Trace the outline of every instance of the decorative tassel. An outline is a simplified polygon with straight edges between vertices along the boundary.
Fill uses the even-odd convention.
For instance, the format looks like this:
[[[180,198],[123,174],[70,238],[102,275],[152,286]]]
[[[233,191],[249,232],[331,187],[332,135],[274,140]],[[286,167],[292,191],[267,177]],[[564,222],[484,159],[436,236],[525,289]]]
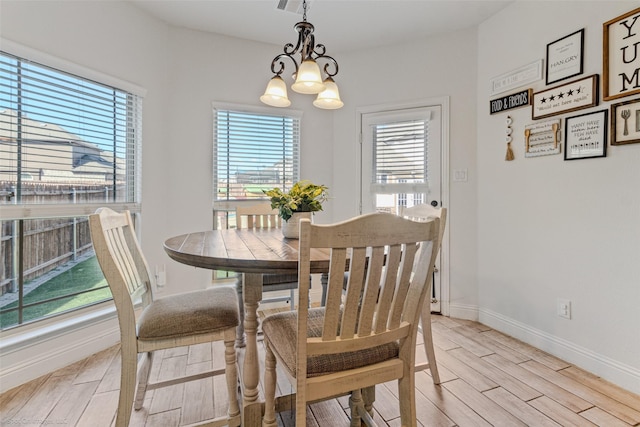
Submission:
[[[505,158],[506,161],[511,161],[515,159],[515,157],[513,151],[511,147],[512,138],[511,133],[512,135],[511,123],[512,125],[512,120],[511,116],[507,116],[506,122],[507,126],[506,132],[507,150]]]
[[[507,150],[505,158],[506,161],[510,161],[514,160],[515,157],[513,151],[511,147],[511,142],[508,142],[507,145]]]

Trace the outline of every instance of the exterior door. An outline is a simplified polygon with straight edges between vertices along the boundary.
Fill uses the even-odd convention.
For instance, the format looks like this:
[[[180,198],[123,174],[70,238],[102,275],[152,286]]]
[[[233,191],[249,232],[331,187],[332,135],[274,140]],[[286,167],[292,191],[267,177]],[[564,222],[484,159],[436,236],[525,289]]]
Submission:
[[[382,212],[401,214],[402,208],[427,203],[437,206],[442,206],[441,166],[442,160],[442,105],[435,105],[413,108],[361,113],[361,213]],[[441,312],[441,285],[442,257],[438,257],[435,274],[432,298],[432,312]]]

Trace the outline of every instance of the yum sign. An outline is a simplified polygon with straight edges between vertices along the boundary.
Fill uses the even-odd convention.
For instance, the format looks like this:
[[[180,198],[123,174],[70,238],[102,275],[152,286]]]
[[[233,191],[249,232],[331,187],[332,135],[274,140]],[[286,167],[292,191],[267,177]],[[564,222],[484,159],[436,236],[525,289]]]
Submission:
[[[635,94],[640,92],[640,7],[603,24],[603,32],[604,52],[603,56],[604,100],[609,100]]]

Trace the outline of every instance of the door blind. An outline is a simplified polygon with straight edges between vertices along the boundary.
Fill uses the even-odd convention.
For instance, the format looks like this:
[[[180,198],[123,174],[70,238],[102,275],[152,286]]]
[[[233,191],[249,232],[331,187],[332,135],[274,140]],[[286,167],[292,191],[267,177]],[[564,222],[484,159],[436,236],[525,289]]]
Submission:
[[[373,139],[373,171],[371,189],[373,193],[424,193],[428,191],[428,173],[427,169],[428,161],[428,120],[421,119],[372,125]]]

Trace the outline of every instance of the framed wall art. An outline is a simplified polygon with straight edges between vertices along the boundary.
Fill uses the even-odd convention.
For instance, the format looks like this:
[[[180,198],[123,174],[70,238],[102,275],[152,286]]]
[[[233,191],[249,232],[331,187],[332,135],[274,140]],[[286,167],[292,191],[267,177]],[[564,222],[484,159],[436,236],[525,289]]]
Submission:
[[[640,55],[637,48],[640,43],[640,7],[625,14],[615,18],[603,24],[603,97],[605,101],[640,93]]]
[[[543,60],[540,59],[516,69],[495,77],[490,80],[490,95],[494,95],[505,92],[509,90],[524,86],[532,82],[543,79]]]
[[[565,141],[564,160],[570,160],[600,157],[606,157],[607,137],[607,119],[608,109],[565,118]]]
[[[561,153],[561,144],[560,119],[552,119],[545,121],[536,123],[525,126],[525,157],[536,157]]]
[[[640,143],[640,98],[611,105],[611,145],[620,145],[636,143]]]
[[[584,28],[546,45],[546,85],[551,84],[583,73],[584,37]]]
[[[533,94],[533,98],[532,119],[539,119],[591,107],[598,105],[598,75],[594,74],[568,83],[538,92]]]

